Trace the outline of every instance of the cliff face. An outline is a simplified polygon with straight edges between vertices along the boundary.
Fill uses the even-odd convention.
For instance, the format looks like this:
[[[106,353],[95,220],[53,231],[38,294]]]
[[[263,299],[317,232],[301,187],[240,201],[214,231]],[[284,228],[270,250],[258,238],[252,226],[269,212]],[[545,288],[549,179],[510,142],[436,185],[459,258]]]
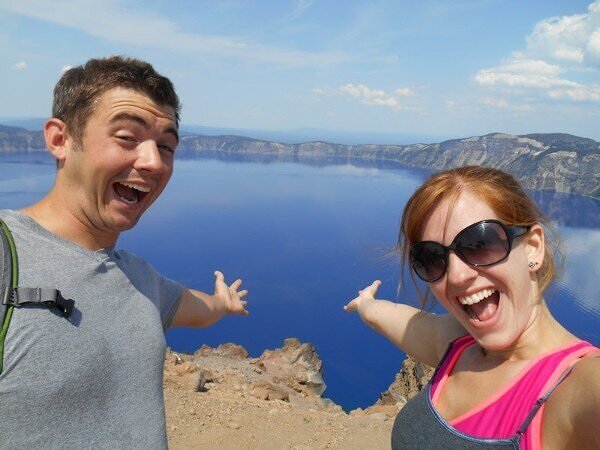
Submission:
[[[246,154],[292,158],[299,161],[309,161],[314,158],[358,158],[364,160],[394,161],[412,167],[440,170],[467,165],[485,165],[495,167],[511,173],[528,189],[557,191],[600,197],[600,145],[597,141],[565,134],[533,134],[518,136],[496,133],[487,135],[446,141],[434,144],[390,145],[343,145],[324,142],[313,142],[298,144],[286,144],[235,136],[208,136],[194,135],[182,136],[177,157],[190,157],[215,154],[242,155]],[[31,132],[20,128],[0,126],[0,153],[39,150],[44,148],[41,132]]]
[[[467,165],[483,165],[495,167],[513,174],[527,189],[548,190],[600,197],[600,144],[594,140],[563,134],[537,134],[518,136],[497,133],[484,136],[445,141],[437,144],[417,144],[400,146],[388,145],[362,145],[350,146],[320,142],[297,144],[283,144],[233,136],[187,136],[182,139],[180,153],[197,155],[207,152],[216,152],[258,154],[267,154],[283,156],[293,155],[300,159],[314,157],[334,157],[391,160],[413,167],[439,170]]]
[[[13,153],[17,152],[41,150],[45,149],[45,145],[41,131],[37,132],[33,132],[20,128],[0,125],[0,153]]]

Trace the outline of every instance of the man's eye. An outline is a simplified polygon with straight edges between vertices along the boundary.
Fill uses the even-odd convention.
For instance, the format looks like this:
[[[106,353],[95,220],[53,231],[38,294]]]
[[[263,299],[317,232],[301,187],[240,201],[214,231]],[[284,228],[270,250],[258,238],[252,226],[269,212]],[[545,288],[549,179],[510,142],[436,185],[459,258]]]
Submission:
[[[164,144],[158,145],[159,149],[164,150],[171,153],[174,153],[174,148],[171,147],[171,146]]]
[[[120,140],[126,142],[135,142],[135,138],[131,136],[125,135],[118,135],[115,137]]]

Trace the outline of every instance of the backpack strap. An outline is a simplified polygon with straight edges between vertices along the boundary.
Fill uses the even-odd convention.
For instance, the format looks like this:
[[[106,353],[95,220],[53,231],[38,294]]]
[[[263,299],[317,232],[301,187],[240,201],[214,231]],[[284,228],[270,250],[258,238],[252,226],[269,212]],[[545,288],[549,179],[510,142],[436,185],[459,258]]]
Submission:
[[[28,288],[18,287],[18,263],[16,247],[10,231],[5,222],[0,219],[0,336],[0,373],[2,373],[3,363],[4,345],[14,308],[27,304],[37,304],[57,308],[65,318],[70,316],[74,306],[74,300],[64,299],[57,289],[47,288]]]
[[[6,304],[12,306],[19,307],[25,304],[38,304],[57,308],[64,317],[69,317],[72,312],[74,304],[74,300],[64,299],[57,289],[49,288],[28,288],[18,287],[12,289],[10,297],[5,300]]]
[[[12,289],[16,288],[18,277],[18,267],[16,250],[12,236],[8,228],[4,222],[0,219],[0,326],[0,373],[2,372],[4,348],[4,344],[14,307],[5,303],[11,296]]]

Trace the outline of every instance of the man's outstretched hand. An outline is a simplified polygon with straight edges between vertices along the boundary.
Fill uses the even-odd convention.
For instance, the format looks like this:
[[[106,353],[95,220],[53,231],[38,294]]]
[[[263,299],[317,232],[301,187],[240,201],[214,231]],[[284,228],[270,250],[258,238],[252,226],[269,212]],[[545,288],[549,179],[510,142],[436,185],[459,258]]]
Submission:
[[[242,280],[238,279],[228,286],[225,280],[223,273],[219,271],[215,271],[215,290],[213,296],[214,300],[223,304],[226,309],[226,314],[240,314],[245,316],[249,314],[246,308],[247,304],[247,301],[243,300],[249,292],[246,290],[238,290],[242,284]]]

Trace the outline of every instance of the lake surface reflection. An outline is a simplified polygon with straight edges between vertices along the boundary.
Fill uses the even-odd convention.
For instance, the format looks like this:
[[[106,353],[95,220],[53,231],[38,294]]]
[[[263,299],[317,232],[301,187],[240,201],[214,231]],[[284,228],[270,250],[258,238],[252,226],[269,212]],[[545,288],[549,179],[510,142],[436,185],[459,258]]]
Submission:
[[[358,290],[377,278],[382,279],[381,298],[395,299],[399,275],[398,260],[393,254],[401,211],[407,199],[428,175],[427,171],[406,168],[389,162],[350,160],[279,160],[219,156],[220,159],[177,160],[173,179],[161,197],[134,230],[123,234],[119,245],[147,259],[161,272],[188,285],[211,292],[214,269],[222,270],[230,281],[241,276],[248,289],[251,315],[247,318],[233,317],[207,329],[177,329],[168,331],[167,342],[174,350],[192,352],[205,343],[212,346],[231,341],[245,346],[254,357],[265,349],[281,346],[284,338],[294,336],[305,342],[312,342],[323,360],[327,390],[325,395],[348,409],[372,404],[393,379],[404,357],[401,352],[361,323],[357,315],[343,312],[342,307]],[[600,345],[600,304],[596,282],[600,277],[600,202],[591,198],[536,191],[533,196],[557,224],[567,258],[562,278],[551,287],[546,297],[557,318],[576,334]],[[19,208],[42,197],[52,184],[55,168],[53,160],[41,154],[0,156],[0,208]],[[398,299],[414,304],[410,298]]]

